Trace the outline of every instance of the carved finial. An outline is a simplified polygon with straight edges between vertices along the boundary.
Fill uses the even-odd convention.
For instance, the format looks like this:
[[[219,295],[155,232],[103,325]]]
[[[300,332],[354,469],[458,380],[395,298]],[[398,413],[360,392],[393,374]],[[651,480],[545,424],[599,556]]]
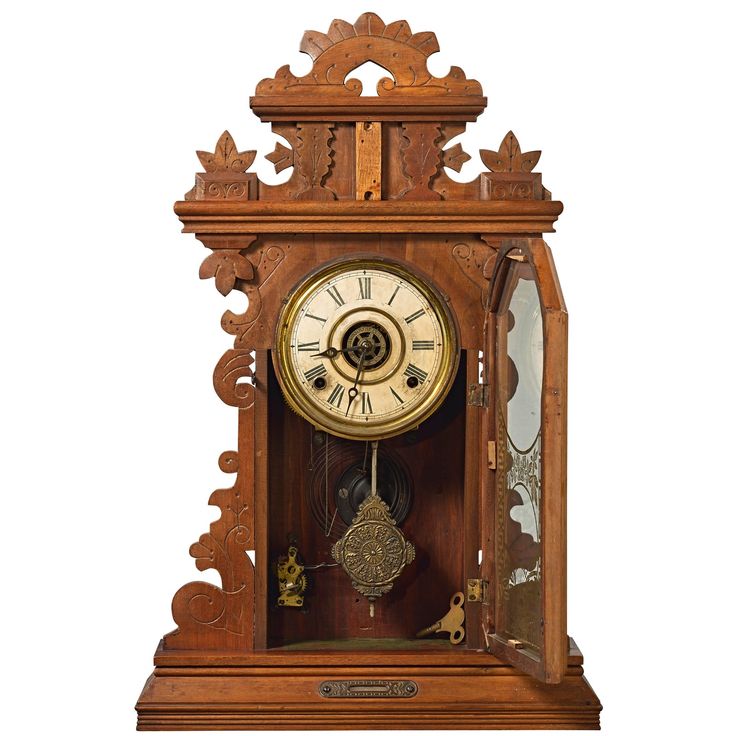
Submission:
[[[464,163],[471,159],[471,156],[464,151],[461,143],[458,143],[453,146],[441,152],[442,160],[442,166],[452,169],[457,172],[460,172]]]
[[[273,152],[265,156],[266,160],[270,161],[274,165],[276,174],[293,165],[294,161],[294,150],[285,146],[278,141],[277,141]]]
[[[490,171],[498,173],[509,172],[532,172],[541,155],[541,151],[534,151],[522,153],[517,139],[513,132],[509,131],[504,138],[498,152],[485,149],[480,151],[481,160]]]
[[[226,171],[237,173],[245,173],[252,164],[256,155],[256,151],[248,151],[238,152],[236,145],[231,135],[226,129],[221,135],[216,145],[215,152],[211,153],[203,151],[197,151],[197,155],[207,173]]]

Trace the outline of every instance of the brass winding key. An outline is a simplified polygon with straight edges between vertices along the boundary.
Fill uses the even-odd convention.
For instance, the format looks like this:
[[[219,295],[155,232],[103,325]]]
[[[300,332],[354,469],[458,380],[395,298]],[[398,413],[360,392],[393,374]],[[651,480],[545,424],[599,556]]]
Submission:
[[[440,620],[428,627],[420,631],[415,635],[419,638],[425,637],[436,632],[446,632],[450,634],[450,640],[451,644],[459,644],[464,638],[465,634],[465,630],[462,625],[465,619],[465,614],[463,606],[465,598],[463,592],[455,592],[450,599],[450,608],[447,614]]]

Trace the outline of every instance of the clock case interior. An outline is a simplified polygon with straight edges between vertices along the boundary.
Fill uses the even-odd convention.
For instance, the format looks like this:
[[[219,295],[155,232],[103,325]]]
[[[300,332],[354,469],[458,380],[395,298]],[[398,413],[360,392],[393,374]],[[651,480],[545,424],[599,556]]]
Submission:
[[[267,185],[250,170],[257,152],[239,149],[226,130],[211,152],[197,152],[204,171],[175,210],[184,225],[209,251],[198,272],[224,295],[238,289],[249,298],[245,312],[224,311],[220,326],[234,340],[215,365],[213,384],[218,397],[238,413],[237,446],[221,454],[218,465],[232,481],[209,496],[221,513],[189,549],[198,569],[219,572],[220,585],[198,580],[184,584],[174,595],[171,608],[176,628],[164,636],[154,656],[155,667],[136,705],[139,730],[406,728],[598,728],[600,703],[583,676],[583,658],[566,629],[566,311],[550,250],[543,240],[562,211],[534,170],[541,152],[524,152],[511,131],[496,149],[479,152],[485,169],[470,182],[457,182],[446,170],[459,170],[469,157],[455,139],[487,106],[480,84],[454,65],[445,77],[434,77],[426,59],[439,49],[434,32],[413,33],[405,20],[386,23],[374,13],[364,13],[353,23],[335,19],[326,32],[306,31],[300,48],[314,61],[310,73],[297,78],[286,65],[259,83],[250,107],[282,140],[266,158],[279,170],[292,169],[283,184]],[[358,457],[365,444],[317,436],[310,423],[287,408],[274,373],[275,326],[286,295],[309,273],[329,262],[367,254],[390,259],[420,274],[446,297],[458,326],[459,366],[452,388],[440,407],[416,429],[378,443],[408,478],[409,498],[402,501],[399,528],[416,549],[416,557],[374,606],[374,616],[341,567],[332,565],[331,545],[346,523],[338,512],[331,530],[337,480],[356,481],[333,459],[322,496],[324,458],[329,451]],[[539,407],[540,441],[532,462],[509,441],[511,387],[517,385],[506,348],[513,327],[508,298],[521,273],[531,281],[543,315],[544,365]],[[541,525],[533,545],[514,511],[519,495],[509,484],[519,459],[534,487]],[[307,569],[302,606],[279,606],[278,565],[292,546]],[[452,645],[442,633],[418,639],[417,632],[441,618],[458,592],[464,594],[464,639]],[[349,74],[367,60],[387,70],[373,97],[361,97],[361,84]],[[325,514],[314,511],[326,499]]]
[[[325,565],[307,573],[308,586],[303,608],[278,607],[278,585],[273,575],[269,589],[267,646],[313,645],[325,640],[343,648],[353,646],[378,648],[449,647],[448,639],[416,639],[417,632],[440,619],[447,611],[450,594],[465,588],[465,422],[467,361],[464,353],[449,395],[429,420],[415,429],[379,443],[379,463],[400,463],[407,482],[395,501],[408,507],[400,529],[416,548],[416,559],[406,567],[390,591],[376,601],[372,617],[367,599],[353,588],[350,578],[332,559],[331,548],[348,527],[337,508],[340,490],[351,484],[341,481],[353,467],[370,471],[368,443],[326,435],[288,408],[279,390],[270,392],[268,407],[271,447],[269,468],[268,559],[274,561],[294,543],[307,566]],[[269,383],[276,381],[270,365]],[[363,498],[358,484],[357,499]]]
[[[265,597],[258,602],[262,624],[256,630],[262,646],[316,649],[326,646],[347,650],[456,650],[481,647],[479,612],[466,607],[466,636],[459,644],[451,645],[447,634],[419,639],[416,634],[446,615],[452,594],[465,590],[467,580],[478,575],[480,541],[479,496],[480,474],[476,453],[483,418],[481,408],[468,405],[468,387],[479,383],[483,369],[481,345],[486,315],[482,307],[482,292],[467,289],[468,280],[451,253],[471,241],[479,251],[489,247],[479,238],[464,236],[458,248],[459,236],[398,234],[263,236],[255,251],[300,250],[300,257],[280,267],[289,292],[307,275],[336,262],[359,264],[368,257],[401,265],[429,284],[445,301],[458,335],[458,366],[448,395],[428,420],[406,432],[379,441],[379,470],[387,462],[399,466],[408,486],[398,503],[406,509],[398,527],[416,549],[416,560],[406,567],[389,592],[375,601],[372,616],[368,600],[354,589],[349,575],[333,560],[331,549],[350,523],[336,512],[343,475],[356,466],[369,467],[370,450],[365,441],[344,439],[319,430],[287,406],[274,369],[274,349],[279,337],[274,333],[273,348],[255,354],[258,391],[265,395],[267,438],[267,482],[255,501],[267,522],[265,554],[256,554],[256,573],[265,580]],[[307,587],[302,607],[280,607],[276,565],[294,545],[306,570]],[[265,305],[260,317],[276,331],[281,300]],[[456,268],[448,269],[448,254]]]

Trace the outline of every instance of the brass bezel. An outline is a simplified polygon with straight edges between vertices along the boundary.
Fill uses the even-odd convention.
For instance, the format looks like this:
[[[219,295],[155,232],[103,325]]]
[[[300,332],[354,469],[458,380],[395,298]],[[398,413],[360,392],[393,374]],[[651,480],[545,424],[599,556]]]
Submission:
[[[274,368],[285,399],[290,408],[316,427],[338,437],[355,440],[376,440],[392,437],[416,427],[428,418],[446,398],[454,381],[459,363],[459,345],[456,319],[445,299],[434,285],[398,262],[373,256],[345,258],[321,268],[305,277],[287,297],[277,320],[275,337]],[[420,292],[437,314],[444,342],[448,349],[444,351],[437,377],[431,390],[422,401],[400,416],[368,426],[344,422],[326,413],[305,397],[301,381],[291,360],[288,327],[307,299],[336,275],[361,268],[369,268],[387,271],[405,280]]]

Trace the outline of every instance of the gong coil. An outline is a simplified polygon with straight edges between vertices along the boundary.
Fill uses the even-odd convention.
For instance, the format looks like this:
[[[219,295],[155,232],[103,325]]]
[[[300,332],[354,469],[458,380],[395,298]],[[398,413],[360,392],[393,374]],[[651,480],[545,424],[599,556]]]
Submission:
[[[371,483],[370,452],[369,443],[342,439],[316,431],[313,435],[311,473],[307,489],[309,510],[326,537],[340,538],[357,514],[359,506],[370,494]],[[413,492],[409,473],[399,456],[383,447],[379,447],[377,490],[379,496],[388,506],[392,517],[399,525],[406,517],[410,509]]]

